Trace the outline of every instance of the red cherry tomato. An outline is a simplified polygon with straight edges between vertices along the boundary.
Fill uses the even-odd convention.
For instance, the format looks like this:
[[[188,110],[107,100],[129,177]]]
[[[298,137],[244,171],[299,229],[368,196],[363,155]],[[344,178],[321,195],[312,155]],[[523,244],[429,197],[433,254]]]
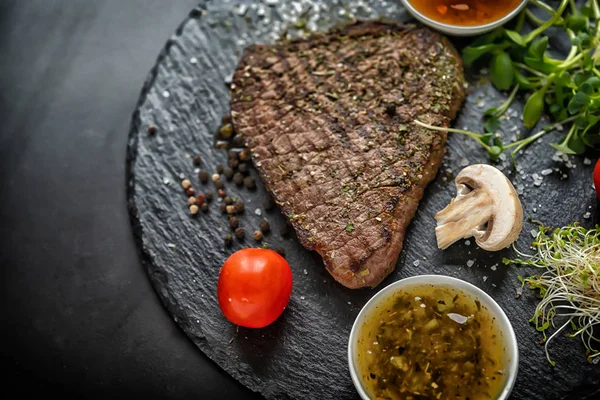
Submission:
[[[594,169],[593,178],[594,184],[598,198],[600,199],[600,159],[598,159]]]
[[[221,269],[218,282],[218,299],[221,310],[227,319],[234,324],[250,328],[262,328],[272,323],[279,317],[286,307],[290,299],[292,287],[292,273],[289,265],[284,258],[274,251],[266,249],[250,248],[237,251],[226,260]]]

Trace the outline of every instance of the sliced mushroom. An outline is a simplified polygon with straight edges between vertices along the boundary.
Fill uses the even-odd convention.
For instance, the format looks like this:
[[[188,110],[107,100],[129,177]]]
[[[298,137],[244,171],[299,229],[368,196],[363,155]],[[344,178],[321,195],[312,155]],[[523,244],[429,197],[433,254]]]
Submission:
[[[455,179],[457,190],[457,196],[451,200],[450,204],[434,216],[437,222],[435,232],[439,249],[445,249],[455,242],[462,238],[474,237],[477,243],[482,249],[490,251],[497,251],[507,247],[515,241],[521,232],[523,224],[523,210],[517,194],[513,186],[503,173],[490,165],[476,164],[464,168]]]

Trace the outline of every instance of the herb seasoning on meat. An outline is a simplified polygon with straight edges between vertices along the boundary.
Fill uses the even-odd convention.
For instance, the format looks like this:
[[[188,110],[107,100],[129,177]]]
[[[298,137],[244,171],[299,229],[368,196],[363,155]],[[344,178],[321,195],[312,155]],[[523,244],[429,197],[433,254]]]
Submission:
[[[365,389],[373,399],[468,399],[472,400],[495,399],[502,389],[505,382],[505,352],[503,335],[496,323],[495,318],[477,298],[462,291],[448,286],[432,285],[417,285],[405,289],[393,295],[382,303],[362,327],[358,344],[358,366]]]

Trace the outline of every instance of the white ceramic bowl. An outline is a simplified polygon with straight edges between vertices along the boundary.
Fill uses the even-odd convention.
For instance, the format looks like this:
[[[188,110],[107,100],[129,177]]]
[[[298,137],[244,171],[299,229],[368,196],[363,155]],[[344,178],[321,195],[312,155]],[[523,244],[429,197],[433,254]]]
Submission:
[[[382,289],[367,302],[358,315],[354,323],[349,337],[348,352],[349,367],[352,380],[362,400],[371,400],[364,388],[356,365],[357,357],[357,343],[363,324],[378,304],[403,288],[418,285],[429,284],[452,287],[461,290],[474,296],[482,303],[495,318],[499,328],[503,333],[506,349],[507,373],[505,385],[497,400],[503,400],[508,399],[516,380],[518,369],[518,347],[516,337],[511,324],[503,310],[487,293],[475,286],[465,281],[452,277],[440,275],[421,275],[403,279],[393,283]]]
[[[497,20],[481,25],[467,26],[453,25],[440,22],[426,16],[417,10],[412,4],[410,0],[402,0],[403,3],[412,16],[424,24],[444,33],[456,36],[469,36],[478,35],[492,30],[506,23],[518,14],[523,9],[529,0],[522,0],[520,4],[513,10],[503,17]]]

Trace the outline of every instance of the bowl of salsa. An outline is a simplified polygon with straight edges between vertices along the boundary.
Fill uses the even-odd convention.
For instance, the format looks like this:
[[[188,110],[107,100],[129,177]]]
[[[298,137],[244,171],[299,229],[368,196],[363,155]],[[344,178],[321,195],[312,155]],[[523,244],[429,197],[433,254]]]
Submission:
[[[447,34],[459,36],[466,36],[482,34],[506,23],[519,13],[526,4],[528,0],[410,0],[401,0],[408,11],[418,20],[424,24]]]
[[[440,399],[507,399],[514,385],[518,369],[518,346],[512,326],[506,315],[498,304],[482,290],[467,282],[452,277],[437,275],[421,275],[400,280],[383,289],[370,299],[357,316],[349,338],[348,351],[350,373],[354,384],[361,398],[365,400],[382,398],[391,399],[423,398]]]

